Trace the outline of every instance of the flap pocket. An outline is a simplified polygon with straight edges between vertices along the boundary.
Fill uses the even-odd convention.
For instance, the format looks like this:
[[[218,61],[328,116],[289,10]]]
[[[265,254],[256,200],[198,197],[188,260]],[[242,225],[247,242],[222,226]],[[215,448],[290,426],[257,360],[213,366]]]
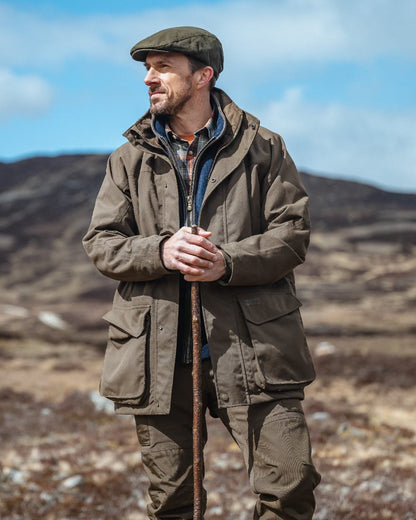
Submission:
[[[268,390],[281,389],[295,385],[303,385],[314,379],[314,372],[303,329],[302,321],[299,313],[300,301],[291,293],[270,292],[270,293],[256,293],[246,298],[239,298],[240,305],[246,324],[249,341],[253,349],[254,359],[254,382],[263,389]]]
[[[243,313],[246,320],[257,325],[276,319],[292,312],[299,308],[301,306],[301,302],[291,293],[277,293],[273,294],[272,292],[266,295],[262,294],[258,296],[254,295],[246,298],[239,298],[239,302]]]
[[[100,385],[100,391],[102,395],[114,400],[129,400],[134,399],[136,403],[140,403],[146,394],[147,389],[148,355],[150,324],[150,304],[128,308],[115,307],[102,317],[109,323],[109,332]]]
[[[122,332],[126,332],[129,336],[138,337],[143,333],[145,326],[145,320],[147,315],[147,311],[150,309],[150,305],[142,305],[144,306],[127,308],[115,307],[106,313],[103,317],[104,320],[118,329]]]

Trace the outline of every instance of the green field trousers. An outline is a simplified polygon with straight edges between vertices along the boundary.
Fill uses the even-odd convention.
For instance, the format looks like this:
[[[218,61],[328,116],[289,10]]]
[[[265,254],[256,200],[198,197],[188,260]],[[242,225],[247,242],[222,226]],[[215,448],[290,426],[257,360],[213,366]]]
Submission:
[[[321,479],[312,462],[309,434],[300,400],[296,399],[275,400],[253,405],[218,409],[212,370],[210,360],[203,360],[203,386],[204,416],[208,408],[212,415],[219,417],[240,448],[247,468],[252,490],[258,496],[252,519],[270,520],[274,519],[293,520],[311,520],[315,508],[314,489]],[[175,370],[174,384],[171,411],[169,415],[135,416],[137,433],[142,450],[142,461],[150,481],[148,515],[151,520],[187,520],[193,517],[192,407],[192,380],[191,367],[178,365]],[[204,420],[203,435],[204,445],[207,437],[206,425]],[[202,505],[206,507],[206,492]]]

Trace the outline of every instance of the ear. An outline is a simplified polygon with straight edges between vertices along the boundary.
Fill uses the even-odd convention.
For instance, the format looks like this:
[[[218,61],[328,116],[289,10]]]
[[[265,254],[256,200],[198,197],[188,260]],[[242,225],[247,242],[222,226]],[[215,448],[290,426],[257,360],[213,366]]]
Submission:
[[[197,86],[198,89],[208,86],[214,74],[213,69],[213,68],[209,66],[206,66],[194,72]]]

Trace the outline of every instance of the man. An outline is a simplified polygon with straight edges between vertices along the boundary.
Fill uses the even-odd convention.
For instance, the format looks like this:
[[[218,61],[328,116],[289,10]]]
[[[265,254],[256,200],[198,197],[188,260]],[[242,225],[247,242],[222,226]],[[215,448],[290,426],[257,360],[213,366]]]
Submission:
[[[109,336],[100,386],[101,393],[115,402],[116,412],[135,416],[143,463],[150,479],[148,515],[152,519],[192,519],[192,349],[189,281],[199,281],[203,327],[203,406],[215,417],[219,417],[241,448],[254,492],[258,495],[254,519],[312,519],[314,508],[313,490],[320,480],[311,460],[309,436],[301,404],[304,387],[314,379],[314,371],[302,326],[292,270],[304,260],[309,238],[307,199],[296,169],[279,135],[259,126],[259,120],[238,108],[214,83],[223,68],[223,53],[220,41],[211,33],[193,26],[165,29],[137,43],[131,50],[132,59],[144,62],[151,109],[124,134],[128,141],[110,156],[106,174],[83,245],[100,272],[119,281],[112,310],[103,317],[109,324]],[[190,225],[198,224],[198,235],[192,234]]]

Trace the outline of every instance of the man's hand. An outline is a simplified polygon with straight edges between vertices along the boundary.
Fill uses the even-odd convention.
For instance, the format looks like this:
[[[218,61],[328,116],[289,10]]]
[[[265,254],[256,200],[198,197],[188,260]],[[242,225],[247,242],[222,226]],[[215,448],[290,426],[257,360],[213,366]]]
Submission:
[[[211,233],[198,227],[198,234],[192,234],[191,228],[187,227],[183,227],[162,244],[161,252],[162,260],[166,268],[172,270],[179,270],[184,276],[186,281],[200,281],[205,282],[219,280],[225,273],[225,261],[221,252],[209,239]]]

